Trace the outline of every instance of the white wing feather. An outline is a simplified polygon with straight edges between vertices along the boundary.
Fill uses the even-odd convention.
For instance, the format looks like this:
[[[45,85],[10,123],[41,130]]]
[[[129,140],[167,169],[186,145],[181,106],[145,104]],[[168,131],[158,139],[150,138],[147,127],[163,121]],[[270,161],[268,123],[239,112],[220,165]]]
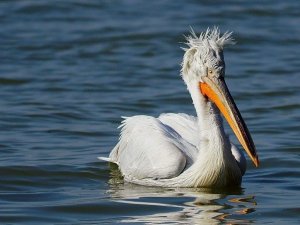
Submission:
[[[140,179],[147,178],[171,178],[179,175],[187,165],[191,164],[191,152],[196,151],[187,151],[190,149],[196,148],[195,147],[183,139],[180,135],[187,135],[186,131],[180,133],[181,129],[179,124],[174,130],[170,125],[174,125],[174,120],[170,119],[171,114],[166,114],[157,119],[149,116],[134,116],[125,119],[120,127],[122,128],[120,139],[115,148],[111,152],[109,160],[118,164],[123,174],[127,179],[131,177]]]
[[[231,143],[231,150],[232,154],[234,157],[241,171],[241,174],[244,175],[246,171],[247,163],[246,159],[242,151],[236,147],[236,146]]]
[[[173,113],[167,113],[165,114],[161,114],[158,119],[163,123],[173,128],[183,139],[187,141],[191,144],[195,146],[199,145],[198,144],[199,138],[198,126],[196,117],[192,116],[182,113],[177,114]]]

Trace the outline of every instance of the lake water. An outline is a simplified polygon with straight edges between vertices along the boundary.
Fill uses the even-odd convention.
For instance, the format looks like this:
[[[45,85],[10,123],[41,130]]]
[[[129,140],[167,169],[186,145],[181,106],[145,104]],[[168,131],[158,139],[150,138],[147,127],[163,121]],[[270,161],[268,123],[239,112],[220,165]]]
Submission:
[[[177,224],[300,224],[300,73],[299,53],[300,47],[300,18],[298,1],[213,1],[139,1],[135,0],[71,1],[20,1],[2,0],[0,4],[0,113],[0,224],[11,224]],[[227,83],[255,141],[262,165],[255,169],[248,159],[248,170],[239,189],[173,189],[146,187],[124,183],[116,167],[97,160],[97,156],[107,156],[118,140],[118,127],[122,116],[144,114],[156,116],[164,112],[180,112],[195,114],[189,95],[179,75],[184,38],[183,34],[187,35],[191,25],[197,33],[215,25],[219,26],[222,31],[233,31],[237,45],[228,47],[225,51]],[[232,140],[237,143],[232,131],[228,129]]]

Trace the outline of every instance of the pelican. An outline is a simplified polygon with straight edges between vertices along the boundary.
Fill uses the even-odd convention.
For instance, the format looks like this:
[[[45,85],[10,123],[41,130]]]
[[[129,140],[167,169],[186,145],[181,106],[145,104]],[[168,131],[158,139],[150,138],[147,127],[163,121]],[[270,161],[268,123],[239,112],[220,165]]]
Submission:
[[[121,130],[119,141],[110,154],[108,158],[100,157],[98,158],[117,164],[123,176],[125,181],[148,186],[177,187],[220,187],[240,185],[246,169],[246,159],[242,152],[234,145],[230,141],[224,130],[221,114],[224,116],[242,146],[257,168],[259,164],[255,146],[247,127],[231,95],[225,82],[225,65],[223,51],[225,45],[233,44],[232,33],[226,32],[222,35],[217,27],[202,32],[198,37],[193,30],[186,38],[187,42],[182,64],[181,75],[191,96],[197,117],[181,113],[177,114],[173,113],[162,114],[157,118],[144,115],[125,117],[120,126]]]

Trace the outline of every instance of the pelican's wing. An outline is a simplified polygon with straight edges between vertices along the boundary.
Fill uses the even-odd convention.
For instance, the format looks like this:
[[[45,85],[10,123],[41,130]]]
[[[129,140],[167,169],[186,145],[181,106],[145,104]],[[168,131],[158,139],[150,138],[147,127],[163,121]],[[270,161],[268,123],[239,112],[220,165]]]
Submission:
[[[159,116],[159,120],[163,123],[173,128],[183,139],[187,141],[191,144],[195,146],[197,146],[199,141],[199,135],[197,121],[197,117],[192,116],[182,113],[177,114],[173,113],[165,113],[167,114],[162,114]]]
[[[236,146],[231,143],[231,150],[232,154],[234,157],[241,171],[242,175],[244,175],[246,171],[247,162],[245,157],[242,151],[236,147]]]
[[[154,179],[165,178],[169,178],[177,176],[183,171],[187,164],[188,158],[184,151],[185,148],[190,148],[189,144],[183,140],[181,136],[171,127],[161,122],[160,119],[148,116],[135,116],[124,119],[121,126],[122,128],[120,139],[118,143],[112,151],[109,160],[118,164],[121,171],[125,178],[130,181],[130,177],[137,179],[150,178]]]

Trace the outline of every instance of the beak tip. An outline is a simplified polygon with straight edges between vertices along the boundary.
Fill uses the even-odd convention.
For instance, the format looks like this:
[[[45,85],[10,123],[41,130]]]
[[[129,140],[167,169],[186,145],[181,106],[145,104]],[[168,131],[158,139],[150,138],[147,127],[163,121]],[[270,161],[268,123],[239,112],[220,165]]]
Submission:
[[[253,158],[253,161],[255,165],[255,167],[258,167],[260,163],[257,155]]]

